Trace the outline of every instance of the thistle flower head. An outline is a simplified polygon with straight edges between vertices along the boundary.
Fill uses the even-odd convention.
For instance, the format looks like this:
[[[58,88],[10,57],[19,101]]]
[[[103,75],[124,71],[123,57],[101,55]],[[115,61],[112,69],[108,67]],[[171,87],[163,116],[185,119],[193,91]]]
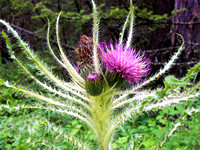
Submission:
[[[117,73],[121,74],[122,78],[125,78],[130,84],[136,82],[142,78],[143,77],[148,75],[150,71],[150,60],[144,56],[146,54],[144,53],[138,52],[137,53],[135,48],[130,46],[129,47],[125,46],[122,45],[122,43],[113,45],[112,41],[111,40],[109,44],[104,43],[100,44],[100,50],[101,58],[103,62],[106,69],[107,70],[111,73]]]

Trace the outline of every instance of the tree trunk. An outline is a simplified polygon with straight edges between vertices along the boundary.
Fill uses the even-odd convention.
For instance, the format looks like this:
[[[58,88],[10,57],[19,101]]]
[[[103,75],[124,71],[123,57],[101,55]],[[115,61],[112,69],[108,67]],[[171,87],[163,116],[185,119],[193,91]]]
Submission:
[[[172,20],[174,23],[173,27],[172,25],[174,31],[180,34],[184,37],[185,41],[185,48],[179,60],[180,63],[186,62],[182,65],[180,65],[176,66],[176,69],[181,70],[182,70],[183,74],[187,71],[186,70],[195,64],[200,61],[200,0],[175,0],[174,8],[175,12],[176,10],[186,8],[186,11],[182,11],[182,12],[175,15]],[[174,32],[171,37],[171,42],[173,47],[178,42],[178,38],[176,34]]]

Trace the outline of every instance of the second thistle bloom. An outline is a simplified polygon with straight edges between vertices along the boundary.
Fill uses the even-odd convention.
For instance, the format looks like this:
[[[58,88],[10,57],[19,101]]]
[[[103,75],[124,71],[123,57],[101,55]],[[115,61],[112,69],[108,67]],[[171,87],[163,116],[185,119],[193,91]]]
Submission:
[[[120,44],[117,43],[113,45],[112,41],[108,44],[104,43],[100,45],[100,48],[101,58],[103,62],[106,69],[107,70],[111,73],[117,73],[121,74],[121,77],[124,78],[131,84],[138,81],[139,80],[143,77],[148,75],[151,69],[150,68],[150,60],[144,56],[146,54],[144,53],[141,54],[141,51],[138,52],[137,53],[135,48],[130,46],[129,47],[125,46],[122,45],[122,43]]]

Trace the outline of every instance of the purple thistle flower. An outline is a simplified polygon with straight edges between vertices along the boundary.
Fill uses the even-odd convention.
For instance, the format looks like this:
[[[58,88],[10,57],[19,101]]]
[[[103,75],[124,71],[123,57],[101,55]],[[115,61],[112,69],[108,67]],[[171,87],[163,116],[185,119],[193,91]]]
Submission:
[[[124,78],[131,84],[138,81],[139,80],[143,77],[147,76],[150,72],[150,60],[144,56],[145,54],[145,52],[142,53],[142,55],[140,50],[137,54],[136,49],[135,47],[128,46],[130,47],[124,46],[123,47],[122,43],[113,45],[111,40],[108,45],[107,45],[105,41],[104,43],[100,44],[100,56],[103,62],[106,69],[107,70],[111,73],[112,73],[116,72],[121,74],[122,76],[122,78]]]
[[[99,79],[99,75],[96,73],[90,73],[87,77],[87,78],[88,83],[90,81],[97,81]]]

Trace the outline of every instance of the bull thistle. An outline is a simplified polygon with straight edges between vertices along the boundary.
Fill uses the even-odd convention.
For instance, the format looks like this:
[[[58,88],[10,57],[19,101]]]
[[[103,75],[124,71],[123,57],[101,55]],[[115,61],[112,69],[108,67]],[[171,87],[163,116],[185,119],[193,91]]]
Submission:
[[[51,47],[49,39],[50,25],[48,23],[47,43],[51,53],[60,65],[66,69],[71,77],[72,82],[66,82],[53,75],[52,71],[40,60],[38,58],[26,43],[22,40],[18,34],[7,22],[0,20],[0,23],[6,26],[17,40],[24,51],[37,67],[49,80],[53,82],[56,88],[54,88],[40,80],[30,72],[26,66],[16,57],[9,40],[8,36],[3,32],[1,33],[6,40],[7,47],[12,58],[23,70],[27,74],[39,85],[43,87],[51,93],[55,93],[56,97],[48,97],[19,86],[13,85],[7,81],[0,79],[0,84],[26,94],[40,101],[45,101],[48,105],[44,105],[39,106],[41,109],[48,110],[64,114],[70,115],[86,123],[91,130],[95,133],[101,150],[111,150],[113,133],[119,125],[124,123],[124,121],[141,112],[152,110],[159,107],[163,107],[199,96],[200,94],[193,92],[200,86],[195,86],[191,92],[174,94],[169,94],[168,97],[158,99],[155,91],[149,90],[142,91],[141,88],[165,73],[173,64],[183,49],[184,43],[183,36],[179,35],[182,39],[182,44],[178,50],[164,67],[158,73],[146,80],[139,81],[150,73],[150,60],[146,58],[145,53],[137,52],[136,48],[131,46],[132,42],[134,19],[134,7],[131,0],[130,3],[130,10],[121,32],[119,42],[114,44],[112,42],[99,44],[99,31],[98,27],[100,19],[99,20],[96,6],[93,0],[91,0],[93,8],[93,38],[82,36],[76,49],[80,66],[79,71],[70,63],[61,46],[59,36],[59,20],[61,12],[57,18],[56,27],[56,34],[58,46],[60,53],[61,61],[55,54]],[[66,139],[81,149],[91,149],[83,142],[75,140],[76,138],[69,135]],[[129,25],[129,32],[127,42],[124,42],[123,36],[128,23]],[[121,86],[126,79],[131,86],[131,88],[122,89]],[[38,106],[19,106],[17,107],[13,107],[13,109],[23,108],[34,109],[38,108]],[[129,94],[135,95],[130,98]],[[86,70],[83,76],[83,70]],[[2,105],[2,107],[7,107],[11,107]],[[116,110],[118,110],[116,115]]]

